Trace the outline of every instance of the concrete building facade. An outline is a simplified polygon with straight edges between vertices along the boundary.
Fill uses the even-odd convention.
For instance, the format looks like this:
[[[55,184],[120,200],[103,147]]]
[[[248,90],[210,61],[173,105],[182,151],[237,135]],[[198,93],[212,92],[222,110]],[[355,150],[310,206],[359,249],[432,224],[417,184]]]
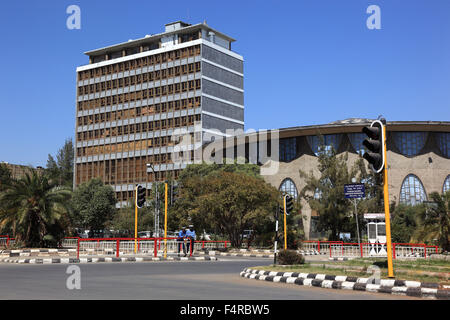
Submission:
[[[428,195],[432,192],[442,193],[450,190],[450,122],[434,121],[391,121],[386,124],[387,136],[388,178],[390,202],[416,204],[428,200]],[[296,198],[305,185],[305,181],[300,175],[300,170],[308,174],[312,172],[318,176],[318,155],[320,144],[320,135],[324,140],[325,148],[334,148],[338,155],[348,152],[348,163],[350,168],[364,151],[362,142],[367,136],[362,132],[362,128],[369,125],[372,120],[366,119],[349,119],[328,124],[311,126],[284,128],[277,130],[278,148],[278,153],[268,156],[268,161],[261,161],[261,154],[255,162],[264,167],[273,166],[276,161],[277,171],[263,176],[266,181],[281,191],[286,191]],[[301,200],[302,206],[302,213],[306,218],[304,226],[306,238],[315,238],[320,236],[314,226],[317,213],[313,212],[305,201]],[[256,141],[258,139],[250,139],[253,133],[244,138],[234,137],[236,145],[238,140],[245,141],[246,160],[249,161],[250,140]],[[227,150],[224,148],[223,158]],[[271,142],[270,134],[271,130],[268,135]]]
[[[11,174],[11,178],[14,179],[19,179],[25,176],[26,173],[30,174],[30,170],[37,170],[38,174],[43,172],[43,169],[40,165],[35,168],[30,165],[29,166],[16,164],[11,164],[7,162],[2,161],[1,160],[0,165],[4,165],[7,169],[8,168]]]
[[[87,52],[89,64],[77,67],[76,135],[74,187],[95,177],[100,178],[115,189],[119,204],[123,204],[133,197],[134,187],[139,184],[150,189],[153,181],[162,181],[170,176],[176,179],[179,173],[186,165],[194,160],[194,150],[202,146],[211,130],[225,135],[226,129],[244,129],[243,57],[230,49],[234,39],[208,26],[206,22],[194,25],[179,21],[165,25],[165,32]],[[191,135],[192,144],[183,163],[173,163],[171,159],[175,142],[172,136],[177,129],[183,129]],[[150,171],[147,164],[152,166]]]

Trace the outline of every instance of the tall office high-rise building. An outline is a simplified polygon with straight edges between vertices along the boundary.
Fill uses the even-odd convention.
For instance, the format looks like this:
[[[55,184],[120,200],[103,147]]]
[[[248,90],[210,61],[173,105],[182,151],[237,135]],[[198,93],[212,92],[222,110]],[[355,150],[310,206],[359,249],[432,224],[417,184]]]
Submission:
[[[218,132],[225,135],[227,129],[244,129],[243,57],[231,50],[232,38],[210,27],[205,23],[192,25],[179,21],[165,25],[165,32],[86,52],[89,57],[89,64],[77,67],[76,137],[75,186],[94,178],[99,178],[114,188],[120,205],[132,198],[134,187],[138,184],[150,188],[152,182],[165,180],[169,175],[176,179],[183,168],[194,159],[194,149],[203,144],[207,133]],[[185,130],[193,136],[193,143],[182,163],[171,161],[175,143],[171,137],[177,128]],[[147,169],[147,163],[152,165],[151,171]]]

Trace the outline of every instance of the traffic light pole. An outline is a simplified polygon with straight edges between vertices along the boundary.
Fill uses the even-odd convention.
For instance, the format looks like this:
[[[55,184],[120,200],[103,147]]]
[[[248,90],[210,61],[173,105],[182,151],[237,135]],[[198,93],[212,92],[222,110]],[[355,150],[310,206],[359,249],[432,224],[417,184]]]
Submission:
[[[287,227],[286,210],[286,196],[284,196],[283,199],[284,218],[284,249],[287,250]]]
[[[277,210],[276,217],[275,234],[274,252],[274,265],[276,264],[277,256],[277,250],[278,234],[278,224],[279,226],[278,217],[278,212]]]
[[[165,222],[164,233],[164,258],[168,257],[167,256],[167,211],[168,189],[168,185],[166,181],[165,183],[165,219],[164,224]]]
[[[158,238],[160,237],[160,222],[159,224],[160,218],[160,206],[159,201],[160,203],[159,194],[158,183],[156,180],[155,185],[155,203],[154,222],[154,236]]]
[[[383,128],[384,150],[384,197],[385,217],[386,239],[387,252],[388,264],[388,278],[394,278],[393,265],[392,247],[391,240],[390,215],[388,185],[387,157],[386,138],[386,127],[384,124]]]
[[[138,188],[136,185],[135,192],[135,244],[134,249],[135,255],[137,252],[137,229],[138,221],[137,223],[138,217],[138,208],[137,204],[138,192],[137,193]]]
[[[360,245],[360,238],[359,225],[358,221],[357,206],[356,198],[354,199],[355,215],[357,231],[358,245]]]
[[[370,127],[365,127],[361,130],[370,138],[364,140],[362,144],[372,152],[365,152],[363,156],[372,166],[372,168],[376,173],[384,174],[383,188],[384,200],[385,220],[387,255],[388,265],[388,278],[394,278],[391,236],[390,222],[389,201],[387,161],[386,134],[386,121],[383,117],[382,119],[373,121]]]

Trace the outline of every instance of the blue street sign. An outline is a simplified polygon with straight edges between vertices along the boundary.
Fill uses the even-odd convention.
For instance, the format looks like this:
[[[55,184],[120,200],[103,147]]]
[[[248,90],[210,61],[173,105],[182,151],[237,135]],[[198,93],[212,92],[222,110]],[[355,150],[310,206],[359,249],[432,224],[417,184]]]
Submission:
[[[346,198],[364,198],[365,196],[365,188],[364,184],[345,184],[344,187],[344,193]]]

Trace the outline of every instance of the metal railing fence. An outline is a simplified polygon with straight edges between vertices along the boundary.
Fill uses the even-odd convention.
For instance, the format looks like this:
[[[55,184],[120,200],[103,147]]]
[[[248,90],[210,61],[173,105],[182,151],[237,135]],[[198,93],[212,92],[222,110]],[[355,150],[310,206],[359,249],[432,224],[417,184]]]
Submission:
[[[308,251],[314,251],[320,254],[327,254],[331,257],[387,257],[386,243],[345,243],[341,241],[311,241],[304,241],[302,245],[302,249]],[[427,258],[431,255],[439,252],[438,246],[433,246],[417,243],[392,243],[392,250],[393,258]]]

